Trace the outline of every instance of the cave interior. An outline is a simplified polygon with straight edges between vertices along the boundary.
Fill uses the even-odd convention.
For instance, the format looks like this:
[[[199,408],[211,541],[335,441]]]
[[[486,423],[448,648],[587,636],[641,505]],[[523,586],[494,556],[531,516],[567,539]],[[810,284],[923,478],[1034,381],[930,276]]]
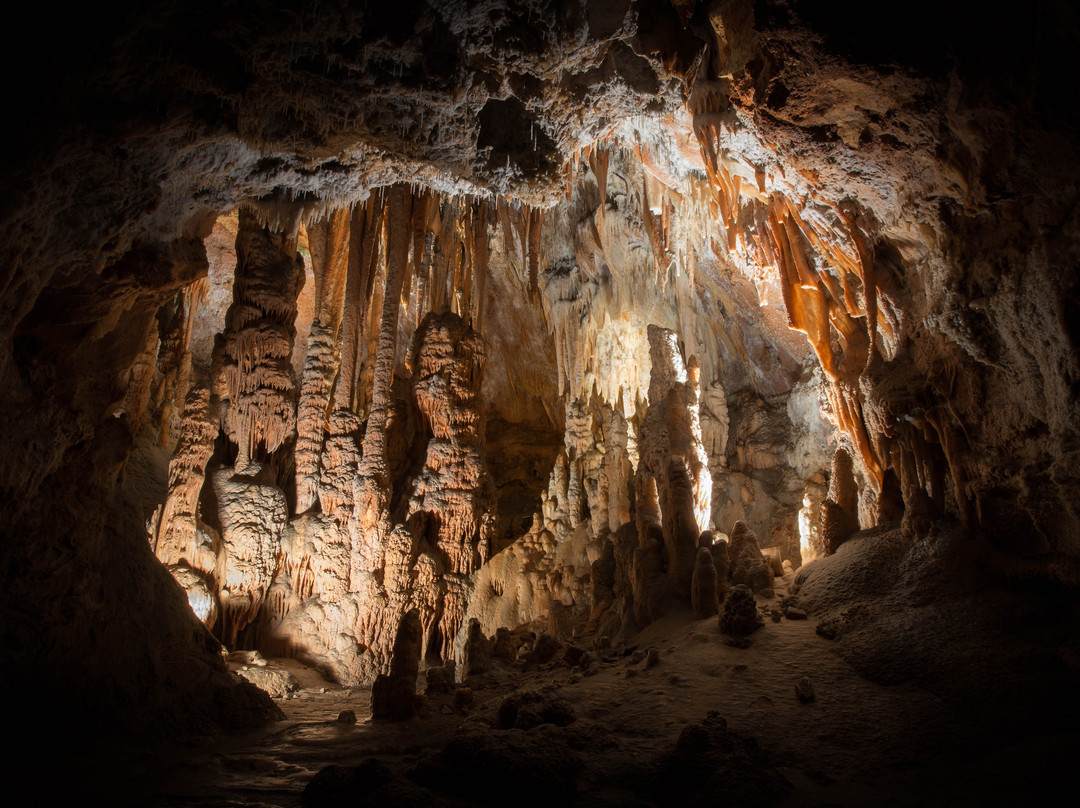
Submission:
[[[4,757],[12,776],[72,774],[49,792],[66,803],[313,806],[525,804],[638,805],[1005,805],[1066,793],[1080,707],[1080,97],[1080,16],[1066,0],[1035,0],[1002,16],[971,0],[869,9],[850,0],[526,0],[268,3],[155,2],[29,10],[24,56],[7,52],[9,125],[0,227],[0,531],[0,674],[22,750]]]

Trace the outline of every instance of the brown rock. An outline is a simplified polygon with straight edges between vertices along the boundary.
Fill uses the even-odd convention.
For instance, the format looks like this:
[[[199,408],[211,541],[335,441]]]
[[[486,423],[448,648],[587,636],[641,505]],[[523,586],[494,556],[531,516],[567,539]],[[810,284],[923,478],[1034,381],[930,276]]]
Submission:
[[[691,593],[691,603],[696,617],[701,618],[709,617],[717,613],[719,607],[718,594],[717,571],[714,565],[712,553],[709,547],[699,547],[693,575]]]
[[[470,676],[487,672],[491,666],[492,653],[490,640],[483,634],[479,620],[472,618],[469,623],[467,636],[464,649],[462,665],[465,675]]]
[[[737,584],[730,590],[719,617],[719,626],[721,633],[736,639],[746,638],[762,626],[763,622],[758,612],[753,594],[746,585]]]
[[[372,687],[371,708],[372,718],[398,721],[408,719],[414,715],[417,707],[417,697],[416,688],[421,654],[422,632],[418,610],[412,609],[401,618],[393,648],[390,673],[378,675]]]
[[[841,447],[836,450],[834,457],[828,497],[822,505],[822,541],[826,555],[830,555],[859,528],[858,517],[858,492],[854,478],[851,455]]]
[[[759,547],[756,534],[741,521],[737,521],[731,531],[728,549],[732,584],[743,585],[755,593],[773,586],[773,576],[768,564]]]

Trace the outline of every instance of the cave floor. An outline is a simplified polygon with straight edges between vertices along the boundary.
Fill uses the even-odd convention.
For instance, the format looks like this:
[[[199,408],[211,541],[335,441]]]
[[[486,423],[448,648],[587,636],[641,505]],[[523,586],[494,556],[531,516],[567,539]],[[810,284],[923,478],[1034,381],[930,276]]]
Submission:
[[[467,716],[452,711],[453,695],[427,698],[421,716],[399,724],[370,721],[367,690],[330,686],[294,661],[287,662],[304,687],[296,696],[277,700],[287,719],[254,734],[179,747],[147,756],[111,785],[135,804],[223,806],[299,806],[303,789],[315,773],[329,764],[352,766],[374,756],[401,774],[427,753],[442,746],[460,726],[485,729],[494,724],[498,704],[515,689],[551,692],[572,705],[586,766],[578,781],[578,805],[655,805],[630,785],[672,747],[683,729],[716,709],[734,732],[755,737],[780,777],[792,784],[779,805],[907,805],[1024,803],[1065,776],[1077,733],[1032,730],[1021,734],[996,729],[992,714],[961,712],[925,688],[909,683],[886,685],[868,680],[836,652],[835,643],[815,633],[815,619],[767,621],[747,650],[723,644],[715,618],[696,620],[688,613],[672,613],[643,630],[633,647],[658,649],[661,661],[650,668],[626,655],[604,661],[598,673],[570,683],[570,670],[560,661],[527,672],[496,666],[494,672],[470,679],[477,702]],[[797,700],[794,685],[804,674],[810,677],[817,698],[808,704]],[[346,725],[335,720],[341,710],[354,710],[359,722]],[[443,805],[471,804],[450,799]],[[759,597],[759,606],[776,604]]]

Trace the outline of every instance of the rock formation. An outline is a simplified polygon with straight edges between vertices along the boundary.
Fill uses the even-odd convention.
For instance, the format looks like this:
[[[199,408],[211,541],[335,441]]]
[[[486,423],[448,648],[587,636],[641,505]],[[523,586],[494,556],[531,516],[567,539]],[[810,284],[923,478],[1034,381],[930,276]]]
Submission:
[[[709,617],[717,613],[719,601],[719,591],[717,571],[710,549],[706,547],[699,547],[697,553],[693,575],[691,593],[691,604],[696,616],[700,618]]]
[[[314,504],[319,488],[319,470],[332,392],[341,354],[339,335],[342,324],[349,262],[351,210],[342,208],[307,227],[315,279],[314,305],[315,315],[311,328],[300,387],[297,409],[297,442],[295,452],[296,499],[295,510],[298,514],[308,511]]]
[[[194,612],[209,628],[216,622],[219,608],[216,580],[218,551],[205,528],[200,531],[198,503],[205,479],[207,464],[213,452],[219,421],[212,413],[210,393],[206,388],[194,387],[188,393],[184,405],[182,426],[174,453],[169,465],[169,492],[159,519],[154,549],[158,559],[169,568],[187,593]]]
[[[295,428],[296,382],[291,364],[297,298],[304,276],[294,240],[261,224],[255,212],[247,208],[241,208],[236,248],[237,266],[233,289],[233,303],[227,314],[220,355],[215,368],[214,393],[220,401],[223,430],[238,450],[235,466],[240,471],[259,456],[269,456],[291,436]]]
[[[658,515],[662,521],[662,530],[668,576],[675,591],[687,593],[693,572],[698,536],[708,525],[712,483],[701,441],[697,405],[699,381],[698,367],[692,358],[688,368],[679,353],[676,333],[649,325],[649,336],[651,364],[649,399],[653,404],[646,413],[640,429],[639,451],[641,457],[637,477],[639,535],[645,536]]]
[[[755,592],[771,587],[773,575],[769,565],[761,552],[756,535],[743,522],[736,522],[731,532],[727,550],[731,580],[736,585],[742,585]]]
[[[733,586],[729,592],[719,616],[719,630],[730,639],[730,643],[745,648],[748,636],[763,626],[763,622],[758,613],[753,594],[749,588],[741,584]]]
[[[852,470],[851,455],[843,448],[838,448],[835,453],[832,468],[828,497],[822,505],[821,528],[821,539],[823,551],[826,555],[834,553],[841,544],[854,532],[859,528],[858,506],[859,498]]]
[[[373,719],[404,720],[411,717],[416,712],[417,699],[416,687],[421,657],[422,629],[418,611],[412,608],[400,620],[394,641],[389,674],[380,674],[371,686],[371,714]]]

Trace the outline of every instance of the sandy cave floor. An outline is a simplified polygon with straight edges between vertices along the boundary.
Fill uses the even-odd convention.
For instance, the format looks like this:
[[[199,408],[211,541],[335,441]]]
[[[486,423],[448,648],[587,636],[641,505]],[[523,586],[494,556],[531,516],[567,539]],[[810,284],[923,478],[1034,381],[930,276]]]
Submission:
[[[627,650],[602,664],[598,673],[571,683],[571,670],[560,661],[526,672],[497,665],[493,673],[470,679],[477,702],[466,716],[452,711],[453,695],[430,697],[420,716],[400,724],[370,721],[367,690],[332,686],[295,660],[272,660],[270,665],[287,667],[303,687],[296,695],[277,700],[287,719],[248,736],[175,747],[145,756],[97,783],[114,804],[228,806],[299,806],[303,789],[318,770],[330,764],[352,766],[375,756],[400,775],[462,728],[492,725],[498,706],[513,690],[543,690],[569,703],[578,719],[571,725],[586,765],[578,780],[578,805],[655,805],[635,787],[635,778],[673,747],[681,731],[716,709],[734,732],[755,737],[776,770],[769,775],[789,781],[779,805],[1023,805],[1039,794],[1051,795],[1068,776],[1078,734],[1054,730],[1019,733],[995,731],[993,717],[975,718],[914,683],[884,685],[868,680],[837,653],[837,644],[816,634],[817,619],[767,621],[747,650],[724,645],[715,618],[696,620],[687,612],[674,612],[647,627]],[[659,649],[661,661],[652,668],[628,655],[634,647]],[[817,699],[800,703],[793,686],[804,675],[810,676]],[[759,606],[775,606],[789,583],[778,577],[775,598],[758,597]],[[356,725],[335,721],[341,710],[354,710]],[[559,731],[549,725],[528,732]],[[472,804],[447,798],[442,804]]]

